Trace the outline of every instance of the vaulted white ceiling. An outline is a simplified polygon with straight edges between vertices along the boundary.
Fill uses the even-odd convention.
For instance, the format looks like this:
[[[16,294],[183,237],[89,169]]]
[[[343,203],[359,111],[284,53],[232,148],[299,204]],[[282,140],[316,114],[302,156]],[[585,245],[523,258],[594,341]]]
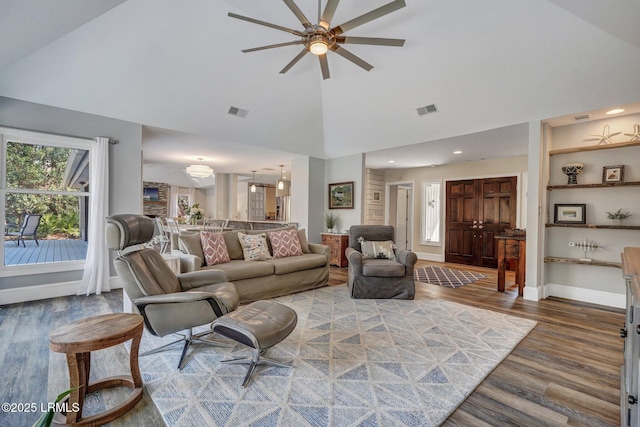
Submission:
[[[418,166],[441,163],[428,155],[455,143],[490,145],[499,138],[499,149],[484,148],[487,157],[526,154],[526,128],[522,123],[640,101],[640,3],[636,0],[454,0],[407,0],[407,7],[354,29],[349,35],[407,39],[404,48],[352,45],[348,49],[376,67],[369,73],[330,51],[328,56],[331,78],[323,81],[317,59],[309,54],[284,75],[278,73],[300,50],[299,45],[243,54],[241,49],[295,40],[290,34],[227,17],[232,12],[300,30],[302,25],[282,1],[222,0],[191,0],[187,3],[170,0],[87,1],[83,0],[0,0],[0,95],[149,125],[143,154],[147,164],[185,164],[203,156],[224,172],[246,172],[253,167],[245,162],[242,171],[223,168],[225,151],[271,163],[271,167],[300,154],[324,159],[372,151],[370,166],[380,166],[385,157],[404,154]],[[342,0],[331,24],[338,24],[385,4],[391,0]],[[317,21],[317,0],[295,0],[311,22]],[[415,108],[435,103],[440,112],[419,117]],[[249,111],[245,118],[226,114],[231,106]],[[413,150],[393,148],[413,145]],[[481,132],[477,137],[458,137]]]

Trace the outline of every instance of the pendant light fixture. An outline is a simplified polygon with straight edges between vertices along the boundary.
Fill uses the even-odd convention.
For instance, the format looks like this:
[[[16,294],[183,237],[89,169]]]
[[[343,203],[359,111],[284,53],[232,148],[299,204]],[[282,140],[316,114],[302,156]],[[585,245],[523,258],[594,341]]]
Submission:
[[[256,170],[253,170],[253,176],[251,185],[250,190],[253,193],[257,192],[256,191],[255,178],[255,174]]]
[[[283,169],[284,165],[279,165],[281,170],[280,180],[279,181],[277,185],[278,190],[283,190],[284,188],[283,173]]]
[[[203,158],[198,158],[199,163],[195,165],[187,166],[186,171],[190,176],[198,178],[204,178],[213,175],[213,169],[207,166],[202,164]]]

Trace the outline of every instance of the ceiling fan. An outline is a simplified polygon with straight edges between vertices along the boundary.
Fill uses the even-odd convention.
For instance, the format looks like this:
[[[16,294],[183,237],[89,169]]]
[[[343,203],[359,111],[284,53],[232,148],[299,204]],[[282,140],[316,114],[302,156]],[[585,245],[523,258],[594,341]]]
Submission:
[[[304,45],[304,49],[279,72],[283,74],[289,70],[303,57],[310,52],[318,56],[323,78],[327,80],[330,76],[327,58],[327,52],[331,50],[369,72],[373,66],[344,48],[342,44],[358,44],[403,47],[405,40],[400,39],[346,36],[343,33],[402,8],[406,6],[405,0],[396,0],[332,28],[330,24],[340,0],[328,0],[323,12],[320,14],[322,0],[318,0],[318,25],[312,24],[298,7],[293,0],[283,0],[305,28],[300,31],[229,12],[228,16],[290,33],[301,38],[294,41],[241,50],[245,53],[293,45]]]

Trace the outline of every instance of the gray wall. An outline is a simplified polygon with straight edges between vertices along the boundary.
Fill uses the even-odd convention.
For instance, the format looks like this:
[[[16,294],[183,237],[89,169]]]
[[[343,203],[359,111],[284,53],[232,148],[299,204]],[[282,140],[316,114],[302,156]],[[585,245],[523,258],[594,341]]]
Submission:
[[[93,138],[99,136],[107,136],[119,141],[118,145],[110,146],[110,167],[109,198],[110,214],[125,213],[142,213],[142,125],[84,113],[7,98],[0,97],[0,126],[86,138]],[[79,280],[82,275],[82,271],[7,277],[0,277],[0,289],[4,289],[36,285],[74,281]]]

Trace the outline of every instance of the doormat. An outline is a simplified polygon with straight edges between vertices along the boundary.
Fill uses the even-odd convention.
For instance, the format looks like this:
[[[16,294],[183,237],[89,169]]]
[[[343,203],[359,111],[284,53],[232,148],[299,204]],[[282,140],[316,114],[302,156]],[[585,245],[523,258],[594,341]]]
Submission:
[[[420,282],[455,288],[461,287],[465,285],[486,277],[481,274],[468,271],[463,271],[437,266],[428,266],[426,267],[418,268],[414,270],[414,279]]]

